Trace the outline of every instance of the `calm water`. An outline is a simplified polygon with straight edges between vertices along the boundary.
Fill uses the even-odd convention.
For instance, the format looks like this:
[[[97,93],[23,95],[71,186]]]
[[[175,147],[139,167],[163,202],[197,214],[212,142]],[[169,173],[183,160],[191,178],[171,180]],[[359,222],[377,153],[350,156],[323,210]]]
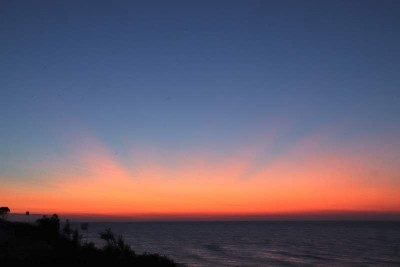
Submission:
[[[394,222],[138,222],[126,223],[90,223],[88,239],[101,247],[104,242],[98,238],[98,233],[106,228],[111,228],[115,233],[123,236],[136,252],[147,252],[164,254],[187,266],[400,266],[400,222]]]

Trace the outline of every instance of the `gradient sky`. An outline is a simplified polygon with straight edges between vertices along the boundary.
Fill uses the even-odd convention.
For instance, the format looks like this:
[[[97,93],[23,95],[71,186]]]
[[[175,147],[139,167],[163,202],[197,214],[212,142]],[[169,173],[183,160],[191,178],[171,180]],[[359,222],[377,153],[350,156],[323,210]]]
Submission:
[[[349,212],[400,212],[400,1],[167,1],[2,1],[0,6],[0,205],[9,206],[13,212],[87,214],[130,216],[204,216],[302,213],[334,211]]]

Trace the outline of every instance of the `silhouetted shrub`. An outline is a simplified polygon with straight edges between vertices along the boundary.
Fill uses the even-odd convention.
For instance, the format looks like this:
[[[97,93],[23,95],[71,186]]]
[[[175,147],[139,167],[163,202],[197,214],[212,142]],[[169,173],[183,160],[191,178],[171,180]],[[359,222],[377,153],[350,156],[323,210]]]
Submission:
[[[59,218],[57,214],[53,214],[51,217],[43,216],[43,218],[37,220],[36,223],[38,225],[38,229],[43,233],[44,233],[49,236],[56,236],[59,234],[60,226],[60,222]]]
[[[107,242],[103,249],[96,248],[93,243],[80,243],[81,236],[77,230],[73,230],[68,221],[63,229],[63,233],[59,233],[60,227],[60,220],[56,214],[50,217],[44,217],[35,223],[37,224],[1,222],[3,228],[12,233],[13,238],[5,244],[0,244],[0,260],[1,266],[30,265],[61,265],[65,266],[88,265],[97,265],[102,266],[105,264],[110,265],[112,264],[122,266],[176,266],[175,262],[168,258],[157,254],[145,254],[137,255],[125,242],[121,235],[116,237],[109,228],[104,231],[99,236]]]
[[[72,232],[73,232],[72,228],[68,219],[67,219],[65,224],[63,228],[63,232],[65,236],[69,239],[73,238],[72,237]]]
[[[116,237],[112,231],[109,228],[104,231],[100,233],[100,238],[104,240],[106,242],[106,246],[103,248],[106,250],[113,250],[123,252],[131,252],[131,250],[130,246],[126,244],[122,236],[120,236]]]

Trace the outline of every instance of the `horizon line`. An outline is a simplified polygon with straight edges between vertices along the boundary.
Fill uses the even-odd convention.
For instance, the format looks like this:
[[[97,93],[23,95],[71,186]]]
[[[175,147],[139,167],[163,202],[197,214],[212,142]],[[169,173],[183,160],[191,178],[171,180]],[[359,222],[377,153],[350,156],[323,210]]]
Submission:
[[[124,214],[74,213],[62,213],[56,212],[32,213],[28,214],[16,212],[14,213],[10,212],[8,216],[49,216],[56,214],[62,218],[73,220],[105,221],[122,221],[126,222],[167,221],[362,221],[400,221],[400,211],[338,211],[340,210],[332,211],[324,210],[326,211],[294,212],[268,213],[249,213],[225,214],[221,213],[217,214],[183,213],[158,213]]]

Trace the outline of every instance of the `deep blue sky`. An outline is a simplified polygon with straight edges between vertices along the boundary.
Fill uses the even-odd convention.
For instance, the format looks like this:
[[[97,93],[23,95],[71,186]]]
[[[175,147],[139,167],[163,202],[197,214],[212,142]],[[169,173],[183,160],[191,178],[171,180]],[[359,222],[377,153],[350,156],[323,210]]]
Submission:
[[[362,138],[377,140],[388,134],[393,135],[400,133],[400,1],[186,1],[179,2],[91,1],[2,1],[0,5],[0,174],[10,176],[24,171],[29,161],[62,153],[75,143],[80,143],[80,132],[90,131],[112,151],[117,151],[123,156],[126,145],[151,145],[171,152],[204,146],[221,153],[229,153],[231,147],[240,146],[258,133],[279,132],[273,150],[277,153],[303,137],[321,129],[327,129],[332,143],[351,144]]]

